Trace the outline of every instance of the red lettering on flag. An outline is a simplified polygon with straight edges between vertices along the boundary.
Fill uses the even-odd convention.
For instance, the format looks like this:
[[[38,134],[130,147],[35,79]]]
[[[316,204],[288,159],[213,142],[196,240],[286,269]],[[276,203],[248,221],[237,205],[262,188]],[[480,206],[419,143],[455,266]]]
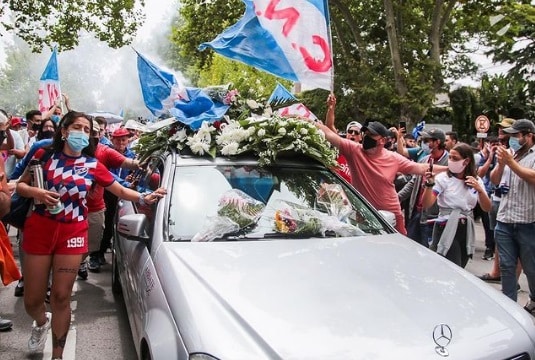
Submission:
[[[316,72],[325,72],[329,70],[332,66],[332,62],[330,54],[330,50],[328,42],[323,38],[319,36],[315,35],[312,38],[314,44],[320,47],[324,55],[323,59],[315,59],[308,51],[305,47],[300,47],[299,49],[307,67],[312,70]]]
[[[290,7],[278,10],[276,8],[280,1],[281,0],[272,0],[268,5],[265,12],[265,17],[271,20],[276,19],[274,20],[287,19],[283,26],[283,36],[287,37],[297,22],[300,16],[299,11],[293,7]]]

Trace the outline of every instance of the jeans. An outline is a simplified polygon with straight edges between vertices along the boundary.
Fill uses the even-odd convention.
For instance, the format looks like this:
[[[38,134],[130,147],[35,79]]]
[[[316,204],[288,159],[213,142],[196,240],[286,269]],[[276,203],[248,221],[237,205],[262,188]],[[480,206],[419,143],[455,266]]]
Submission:
[[[426,247],[429,247],[429,239],[432,233],[432,225],[425,223],[420,223],[421,216],[421,212],[415,211],[412,217],[409,221],[407,225],[407,235],[408,237]]]
[[[518,259],[520,259],[524,272],[527,278],[530,291],[530,298],[535,301],[535,295],[533,291],[535,288],[535,240],[532,235],[535,234],[535,223],[521,224],[511,224],[498,221],[495,228],[495,238],[498,249],[502,287],[502,292],[512,300],[517,301],[517,285],[516,270]]]

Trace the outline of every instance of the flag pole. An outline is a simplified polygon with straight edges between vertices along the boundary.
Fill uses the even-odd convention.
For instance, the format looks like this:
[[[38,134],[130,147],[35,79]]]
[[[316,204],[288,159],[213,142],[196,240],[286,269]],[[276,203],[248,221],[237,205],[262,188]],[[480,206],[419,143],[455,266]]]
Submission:
[[[332,37],[331,24],[329,7],[328,0],[324,0],[324,5],[326,17],[327,24],[327,28],[329,44],[330,53],[332,70],[331,73],[331,93],[334,94],[334,69],[333,48],[333,44]]]
[[[58,73],[58,81],[59,101],[62,115],[66,114],[65,113],[65,110],[64,105],[65,105],[63,101],[63,94],[61,90],[61,83],[59,73],[59,66],[57,58],[57,45],[55,45],[53,49],[53,51],[55,54],[57,67]]]

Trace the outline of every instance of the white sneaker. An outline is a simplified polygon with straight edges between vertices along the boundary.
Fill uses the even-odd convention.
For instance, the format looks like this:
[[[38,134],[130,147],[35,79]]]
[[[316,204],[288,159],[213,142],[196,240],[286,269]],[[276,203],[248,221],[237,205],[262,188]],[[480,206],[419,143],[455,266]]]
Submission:
[[[45,313],[47,319],[46,323],[39,327],[34,320],[34,323],[33,321],[31,336],[28,342],[28,347],[31,352],[42,352],[44,349],[47,337],[47,333],[51,326],[51,315],[50,311]]]

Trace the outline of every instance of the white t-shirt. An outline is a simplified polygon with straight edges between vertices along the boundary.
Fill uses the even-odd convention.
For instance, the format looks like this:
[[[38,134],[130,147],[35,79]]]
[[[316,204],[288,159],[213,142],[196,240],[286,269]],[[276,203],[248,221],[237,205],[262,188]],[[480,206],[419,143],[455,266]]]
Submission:
[[[9,178],[11,174],[14,170],[17,160],[16,155],[9,155],[7,150],[1,150],[1,156],[3,157],[5,164],[5,169],[6,177]],[[8,129],[10,131],[14,141],[14,149],[20,150],[24,150],[25,146],[21,137],[18,132]],[[7,143],[7,137],[4,141],[4,143]]]
[[[464,179],[459,179],[453,176],[448,176],[447,172],[439,173],[435,178],[435,184],[432,191],[437,195],[437,205],[441,208],[461,209],[463,211],[467,211],[472,210],[476,206],[478,199],[478,194],[476,190],[466,185]],[[436,220],[446,220],[449,216],[442,216]],[[484,188],[482,179],[478,177],[479,184]]]

